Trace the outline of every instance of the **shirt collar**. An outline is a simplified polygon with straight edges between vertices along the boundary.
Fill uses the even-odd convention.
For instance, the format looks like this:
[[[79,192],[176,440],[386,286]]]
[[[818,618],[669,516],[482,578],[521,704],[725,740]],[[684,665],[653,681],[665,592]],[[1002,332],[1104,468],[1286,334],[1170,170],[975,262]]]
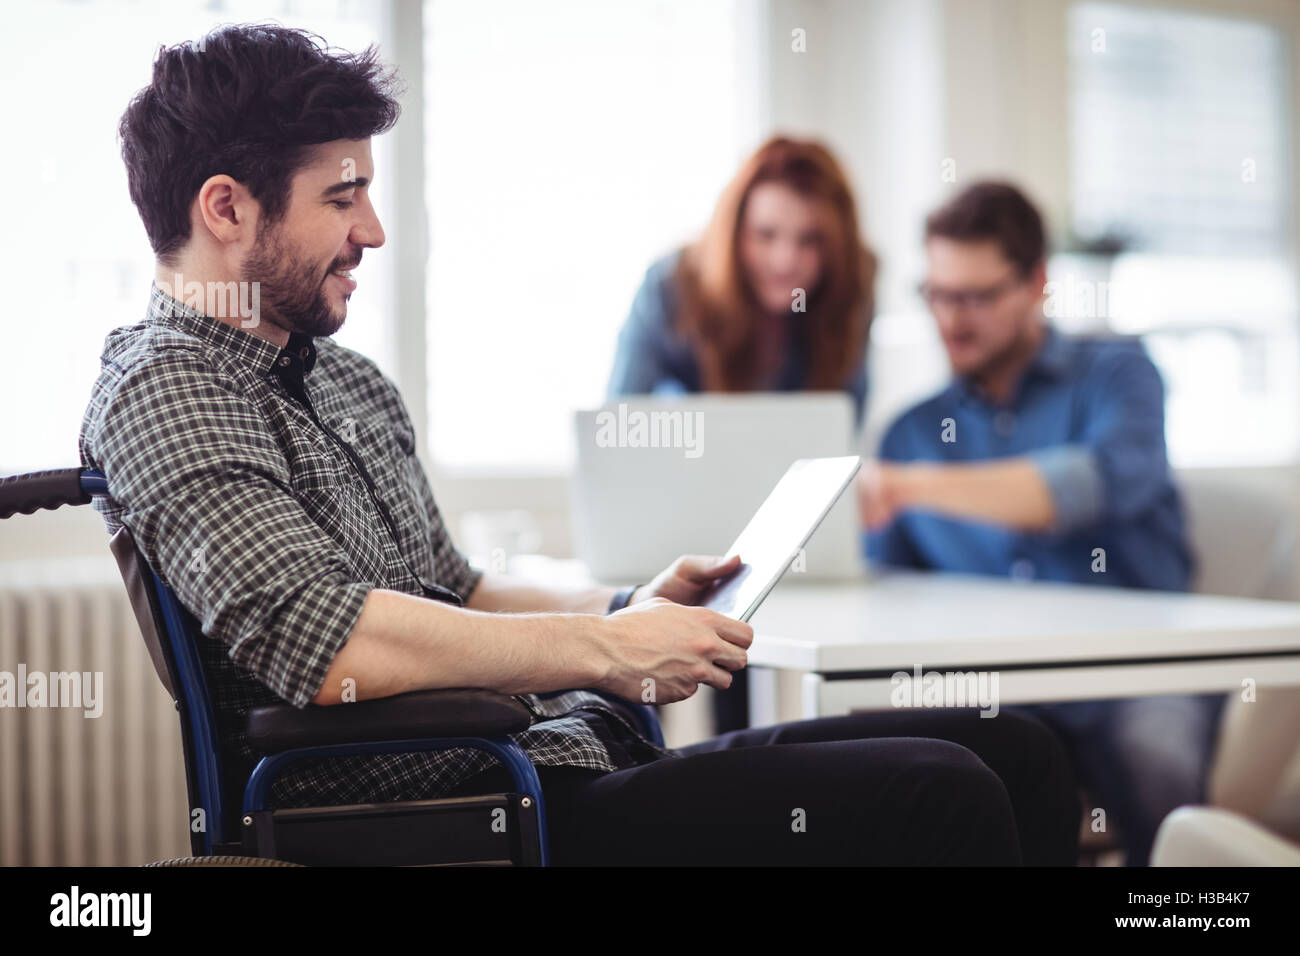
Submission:
[[[153,324],[165,325],[193,335],[251,365],[261,374],[272,374],[300,382],[316,363],[317,351],[312,337],[300,332],[292,332],[284,349],[263,338],[213,318],[170,295],[155,283],[151,287],[150,302],[145,322]]]
[[[1044,324],[1044,338],[1038,350],[1025,368],[1020,382],[1015,389],[1013,403],[1021,394],[1024,383],[1031,378],[1037,376],[1052,379],[1060,379],[1068,369],[1068,343],[1058,330],[1051,324]],[[952,389],[956,396],[963,401],[972,401],[988,404],[969,378],[960,377],[953,380]]]
[[[1053,326],[1049,324],[1045,326],[1045,338],[1039,350],[1028,368],[1047,377],[1058,379],[1064,375],[1068,369],[1069,349],[1065,337]]]

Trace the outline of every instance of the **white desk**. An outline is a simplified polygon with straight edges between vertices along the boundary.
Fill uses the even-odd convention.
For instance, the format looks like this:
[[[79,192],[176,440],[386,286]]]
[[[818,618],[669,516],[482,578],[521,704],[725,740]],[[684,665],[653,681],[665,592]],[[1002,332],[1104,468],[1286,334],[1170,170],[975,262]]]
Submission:
[[[855,709],[888,709],[892,675],[900,671],[996,671],[1000,704],[1213,691],[1239,691],[1248,677],[1258,685],[1300,686],[1300,604],[955,575],[898,572],[880,575],[868,581],[823,585],[782,581],[751,620],[757,637],[751,651],[751,720],[756,726],[776,721],[774,681],[762,668],[802,671],[800,716],[837,716]]]

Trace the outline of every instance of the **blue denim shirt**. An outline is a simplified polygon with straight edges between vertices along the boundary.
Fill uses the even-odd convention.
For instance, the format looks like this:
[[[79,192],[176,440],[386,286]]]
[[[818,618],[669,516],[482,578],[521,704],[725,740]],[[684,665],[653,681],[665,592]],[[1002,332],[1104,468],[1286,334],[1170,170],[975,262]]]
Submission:
[[[958,380],[940,394],[909,410],[890,427],[881,444],[880,459],[898,461],[971,462],[1025,455],[1038,466],[1050,490],[1059,520],[1051,533],[1027,533],[909,510],[880,532],[867,535],[867,554],[875,562],[907,567],[1166,590],[1187,590],[1192,570],[1180,499],[1167,463],[1164,435],[1163,382],[1141,344],[1134,340],[1067,337],[1052,328],[1006,405],[990,405],[966,382]]]
[[[669,395],[701,392],[701,376],[692,348],[674,329],[677,310],[677,295],[673,279],[680,251],[661,258],[650,267],[634,299],[630,313],[619,335],[615,360],[607,388],[607,400],[614,400],[621,396],[641,394]],[[779,374],[767,391],[803,391],[806,387],[807,353],[798,334],[790,334],[787,339],[790,343]],[[865,351],[845,388],[853,400],[856,425],[861,425],[867,388]],[[803,314],[791,312],[790,321],[795,324],[802,320]]]

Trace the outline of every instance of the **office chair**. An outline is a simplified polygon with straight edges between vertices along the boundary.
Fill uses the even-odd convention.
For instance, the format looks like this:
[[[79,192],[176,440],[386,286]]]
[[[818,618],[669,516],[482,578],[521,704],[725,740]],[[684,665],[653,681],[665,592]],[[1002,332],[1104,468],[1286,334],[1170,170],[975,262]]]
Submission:
[[[109,541],[156,672],[174,702],[180,718],[190,813],[193,862],[216,862],[216,857],[243,858],[254,865],[277,861],[315,865],[420,865],[487,864],[548,865],[545,801],[537,774],[523,749],[507,736],[529,728],[532,716],[520,701],[499,693],[475,689],[421,691],[330,707],[309,706],[300,710],[287,704],[254,707],[248,714],[247,733],[251,744],[262,756],[243,786],[242,808],[230,807],[214,709],[197,642],[206,639],[197,622],[147,563],[124,525]],[[389,803],[284,809],[269,808],[270,786],[287,767],[308,759],[449,749],[472,748],[488,753],[508,769],[517,792]],[[91,469],[67,468],[0,478],[0,517],[89,503],[94,496],[110,494],[105,475]],[[614,702],[648,737],[663,746],[662,733],[653,708],[624,701]]]

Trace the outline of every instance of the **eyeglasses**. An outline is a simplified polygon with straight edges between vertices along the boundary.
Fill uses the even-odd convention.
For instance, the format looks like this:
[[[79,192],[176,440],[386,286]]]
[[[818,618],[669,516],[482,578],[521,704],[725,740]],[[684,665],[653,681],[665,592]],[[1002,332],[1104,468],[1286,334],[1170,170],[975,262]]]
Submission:
[[[939,288],[925,281],[918,284],[917,291],[930,308],[962,309],[978,312],[988,311],[1008,292],[1028,280],[1020,275],[1012,275],[998,283],[983,288],[954,290]]]

